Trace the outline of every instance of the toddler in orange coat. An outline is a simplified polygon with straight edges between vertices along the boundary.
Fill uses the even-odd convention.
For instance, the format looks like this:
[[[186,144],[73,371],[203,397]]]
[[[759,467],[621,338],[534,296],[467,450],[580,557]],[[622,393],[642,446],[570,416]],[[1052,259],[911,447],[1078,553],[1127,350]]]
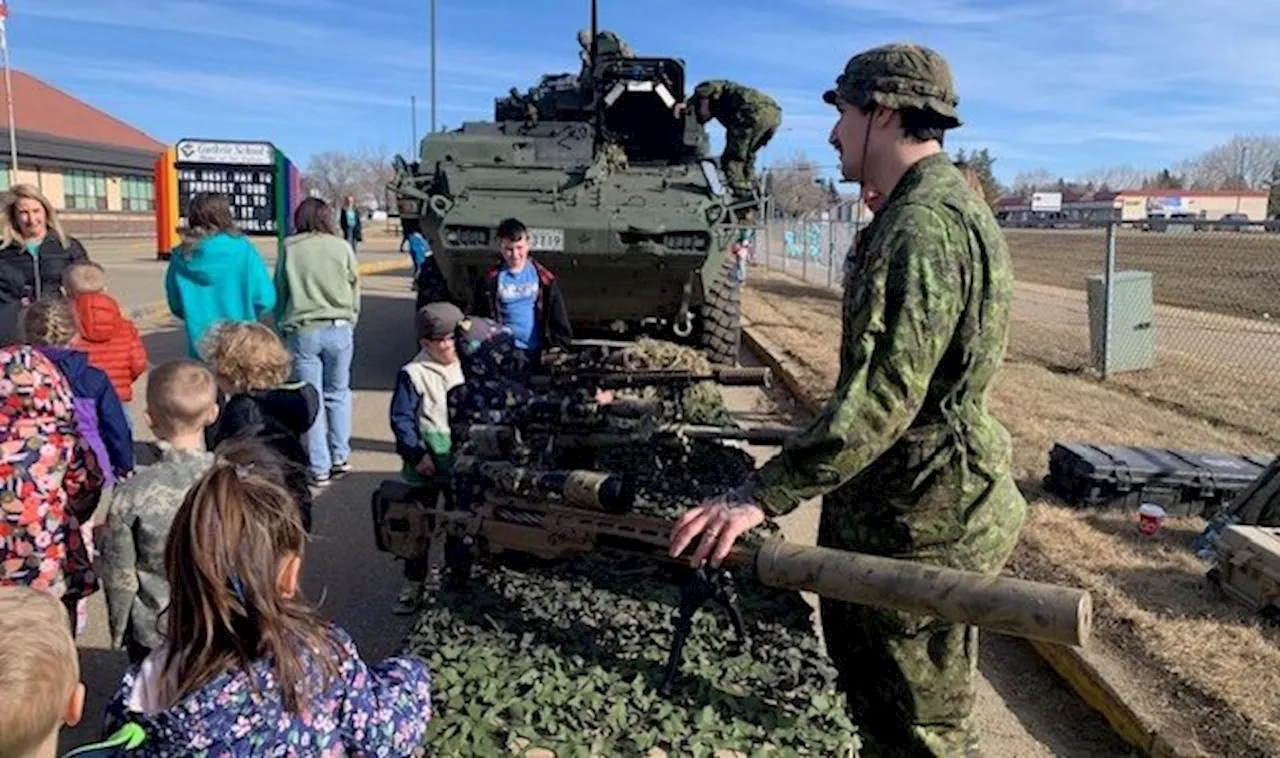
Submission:
[[[122,312],[117,301],[106,293],[106,281],[104,269],[97,263],[85,262],[69,266],[63,274],[63,289],[74,310],[79,335],[69,346],[87,353],[90,365],[98,368],[107,374],[121,401],[126,404],[133,399],[133,384],[148,368],[148,355],[137,328]]]

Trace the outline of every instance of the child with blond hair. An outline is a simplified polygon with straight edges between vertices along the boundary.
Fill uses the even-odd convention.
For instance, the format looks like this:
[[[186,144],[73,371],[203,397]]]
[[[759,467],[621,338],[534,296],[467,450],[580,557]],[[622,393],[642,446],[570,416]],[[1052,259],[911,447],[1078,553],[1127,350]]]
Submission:
[[[153,370],[148,377],[145,418],[157,439],[160,461],[138,469],[134,477],[117,485],[107,526],[107,536],[96,566],[106,596],[112,647],[127,649],[130,662],[139,662],[160,643],[157,616],[168,604],[169,589],[164,569],[164,551],[170,525],[188,489],[197,482],[213,462],[213,454],[205,448],[204,431],[217,419],[217,388],[212,373],[199,362],[184,359],[165,363]]]
[[[291,494],[268,474],[274,454],[257,440],[240,440],[219,449],[214,465],[189,491],[172,524],[165,556],[170,602],[165,616],[164,644],[128,670],[105,710],[108,730],[133,721],[149,735],[137,754],[154,758],[174,756],[347,755],[405,756],[419,754],[431,711],[431,678],[425,661],[415,656],[395,657],[373,665],[365,664],[347,632],[323,619],[301,596],[300,579],[307,537]]]
[[[90,365],[100,369],[107,374],[121,402],[127,404],[133,400],[133,385],[148,367],[148,355],[136,325],[123,313],[118,302],[106,292],[106,273],[101,265],[93,262],[79,262],[68,267],[62,275],[63,290],[74,312],[78,334],[70,346],[87,354]]]
[[[78,336],[76,320],[69,301],[61,298],[46,298],[31,305],[24,311],[22,325],[26,342],[34,346],[54,363],[66,378],[72,389],[77,423],[84,438],[97,455],[109,485],[131,474],[135,464],[132,434],[123,405],[107,374],[101,369],[90,365],[88,354],[71,346]]]
[[[266,443],[285,463],[284,477],[302,512],[304,526],[310,532],[312,504],[310,462],[304,438],[319,413],[320,396],[314,386],[303,381],[287,383],[291,370],[291,359],[286,347],[274,331],[260,322],[222,322],[210,330],[203,346],[204,359],[211,366],[218,388],[224,394],[217,421],[206,430],[207,447],[212,450],[225,440],[244,437],[255,437]]]

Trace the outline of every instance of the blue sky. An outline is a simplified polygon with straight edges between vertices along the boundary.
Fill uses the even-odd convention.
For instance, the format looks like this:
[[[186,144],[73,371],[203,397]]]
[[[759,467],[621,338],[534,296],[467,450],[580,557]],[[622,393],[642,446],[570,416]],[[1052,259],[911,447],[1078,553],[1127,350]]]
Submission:
[[[767,163],[802,152],[834,174],[837,160],[826,140],[835,112],[819,99],[851,53],[887,41],[912,40],[935,47],[949,58],[956,76],[966,125],[948,138],[948,149],[988,147],[997,159],[996,176],[1007,182],[1019,171],[1043,168],[1068,177],[1104,165],[1126,164],[1155,169],[1196,154],[1233,136],[1277,131],[1280,108],[1280,0],[912,0],[898,3],[882,0],[599,0],[601,27],[618,31],[641,54],[685,58],[691,85],[704,78],[730,78],[770,92],[784,107],[784,126],[762,156]],[[369,0],[363,6],[342,0],[10,0],[9,38],[13,64],[112,113],[167,143],[185,137],[271,140],[302,166],[315,151],[385,146],[392,152],[407,152],[411,142],[410,95],[418,96],[420,133],[429,127],[429,0]],[[443,127],[492,117],[493,97],[534,84],[541,73],[578,70],[576,30],[590,26],[588,0],[439,0],[437,123]],[[720,147],[719,128],[712,127],[713,146]]]

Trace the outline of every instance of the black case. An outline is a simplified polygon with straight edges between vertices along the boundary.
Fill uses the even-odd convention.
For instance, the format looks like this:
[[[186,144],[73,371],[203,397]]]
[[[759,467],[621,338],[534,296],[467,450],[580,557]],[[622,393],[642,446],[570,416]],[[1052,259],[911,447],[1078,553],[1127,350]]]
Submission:
[[[1047,489],[1077,507],[1107,507],[1136,511],[1143,502],[1162,506],[1170,516],[1202,515],[1209,518],[1221,507],[1230,502],[1269,466],[1274,457],[1147,447],[1101,445],[1084,442],[1057,442],[1049,454],[1049,472],[1045,482]]]

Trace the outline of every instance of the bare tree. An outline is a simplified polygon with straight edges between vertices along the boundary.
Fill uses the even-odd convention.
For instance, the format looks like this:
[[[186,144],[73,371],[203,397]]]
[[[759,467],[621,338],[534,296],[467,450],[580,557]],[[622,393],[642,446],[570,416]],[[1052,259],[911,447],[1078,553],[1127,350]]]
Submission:
[[[1028,171],[1019,172],[1014,178],[1011,189],[1013,196],[1026,197],[1037,191],[1050,190],[1057,187],[1059,178],[1046,169],[1036,169]]]
[[[307,189],[334,204],[340,204],[347,195],[355,195],[359,192],[363,170],[361,163],[356,156],[338,151],[326,151],[312,155],[304,175],[304,184]]]
[[[386,201],[385,187],[394,175],[388,149],[384,144],[376,148],[365,146],[352,153],[333,150],[312,155],[303,177],[304,187],[336,205],[340,205],[347,196],[353,196],[359,205],[381,207]]]
[[[768,190],[777,209],[787,216],[801,216],[820,212],[830,205],[830,191],[828,185],[820,180],[818,164],[800,153],[796,153],[791,159],[777,164],[769,170],[768,181]]]
[[[1078,180],[1086,184],[1091,184],[1100,190],[1107,189],[1116,191],[1141,188],[1147,182],[1154,172],[1137,168],[1129,164],[1124,165],[1100,167],[1079,175]]]
[[[1184,176],[1187,184],[1193,188],[1214,189],[1263,188],[1270,180],[1275,163],[1280,159],[1280,136],[1256,135],[1238,135],[1227,142],[1214,147],[1176,167],[1177,171]]]

